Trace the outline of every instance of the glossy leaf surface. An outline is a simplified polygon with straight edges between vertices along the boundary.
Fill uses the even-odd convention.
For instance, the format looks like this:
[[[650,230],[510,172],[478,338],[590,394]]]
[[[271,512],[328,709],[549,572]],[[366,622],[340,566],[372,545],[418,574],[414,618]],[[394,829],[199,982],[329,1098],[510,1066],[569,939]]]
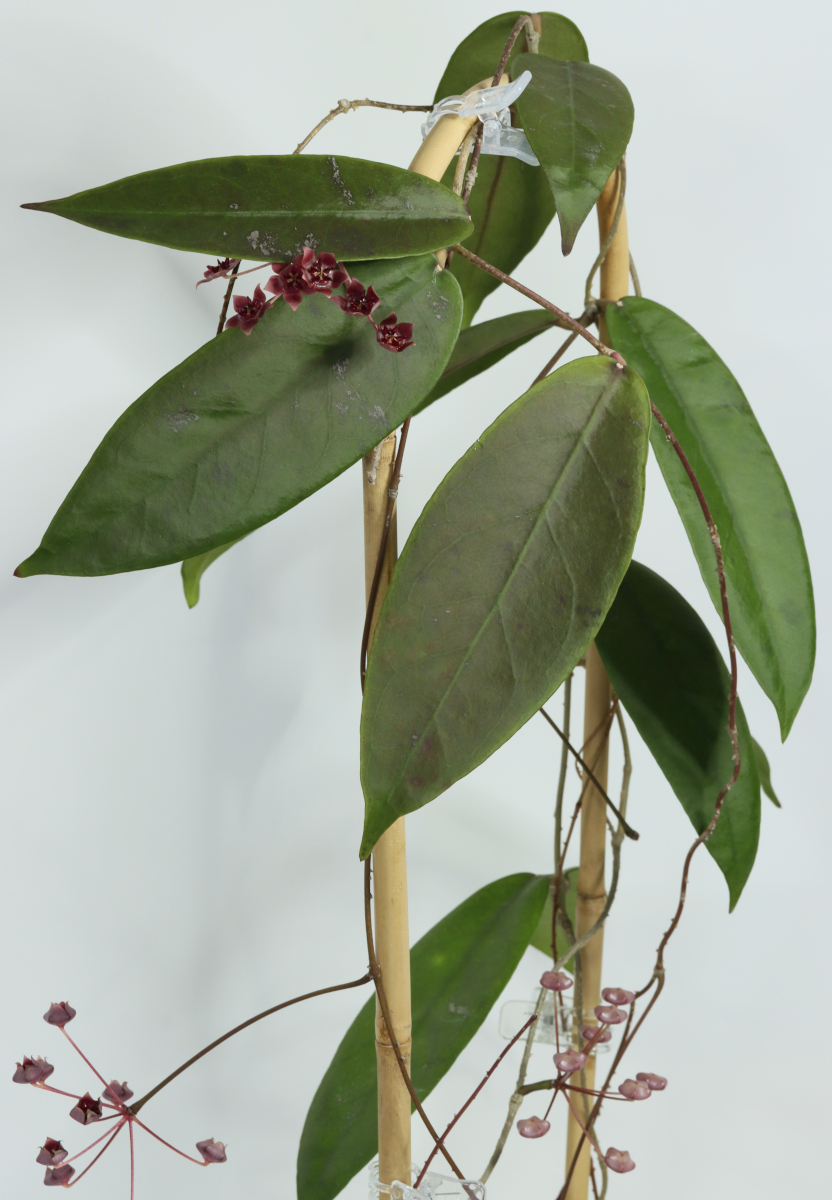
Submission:
[[[433,927],[411,950],[413,1045],[411,1071],[415,1092],[422,1101],[447,1072],[487,1016],[517,966],[538,921],[548,887],[547,877],[516,873],[481,888]],[[375,997],[369,999],[345,1035],[317,1091],[308,1112],[299,1147],[297,1181],[298,1200],[332,1200],[377,1151],[377,1100],[374,1031]]]
[[[476,184],[471,194],[469,206],[474,223],[474,233],[465,245],[472,251],[510,275],[538,241],[555,214],[554,200],[544,172],[514,159],[484,155],[480,159]],[[494,74],[511,30],[521,13],[517,11],[490,18],[473,31],[455,50],[437,89],[435,100],[462,93],[470,87]],[[540,54],[554,59],[588,61],[586,42],[575,25],[560,14],[545,12],[540,14],[541,26]],[[459,280],[465,300],[463,327],[467,327],[485,297],[499,285],[499,281],[457,255],[450,268]],[[520,34],[508,64],[526,49],[525,34]],[[455,159],[443,181],[450,188],[456,164]]]
[[[563,254],[570,254],[579,230],[625,151],[632,132],[634,114],[632,100],[626,87],[617,77],[600,67],[585,62],[564,62],[538,55],[525,54],[517,57],[512,64],[512,78],[516,78],[526,70],[532,71],[532,79],[516,103],[520,121],[552,190],[560,223]]]
[[[763,749],[756,740],[752,738],[752,743],[760,784],[764,793],[776,807],[781,808],[781,804],[772,786],[770,767],[767,757]]]
[[[462,330],[443,374],[430,394],[416,411],[421,411],[440,398],[490,367],[538,335],[556,326],[557,319],[541,307],[496,318]]]
[[[345,260],[389,258],[426,253],[468,237],[473,226],[461,200],[442,184],[393,166],[343,156],[271,155],[200,160],[143,173],[58,200],[23,206],[51,212],[104,232],[187,251],[249,259],[288,260],[307,246]]]
[[[723,549],[733,629],[737,646],[778,713],[783,737],[787,735],[811,681],[815,651],[814,603],[808,560],[796,511],[780,468],[740,386],[711,346],[686,322],[666,308],[647,299],[631,297],[607,311],[607,323],[613,345],[644,378],[652,398],[672,428],[695,471],[718,528]],[[684,524],[703,577],[717,611],[721,609],[713,551],[700,508],[685,471],[658,425],[654,425],[651,438],[655,455]]]
[[[362,781],[365,798],[364,858],[393,820],[426,804],[492,754],[526,722],[560,685],[600,626],[628,564],[641,515],[650,417],[646,391],[639,377],[602,356],[573,361],[539,383],[506,410],[449,472],[423,511],[401,555],[376,628],[366,679],[362,721]]]
[[[698,614],[672,586],[646,566],[632,562],[595,641],[612,685],[699,834],[710,822],[718,794],[733,772],[732,751],[727,729],[730,676],[718,648]],[[737,720],[742,765],[739,778],[726,799],[718,825],[705,845],[726,878],[732,911],[752,870],[757,850],[760,820],[760,788],[752,741],[742,709],[738,703]]]
[[[347,468],[400,424],[431,390],[449,358],[459,330],[462,303],[458,285],[449,272],[438,272],[432,256],[357,265],[355,275],[383,298],[382,314],[394,308],[401,320],[414,322],[415,345],[397,355],[379,347],[370,321],[344,312],[321,296],[306,297],[295,313],[281,299],[247,336],[234,328],[213,339],[151,388],[123,414],[104,439],[47,530],[40,548],[19,569],[20,574],[98,575],[150,567],[191,558],[228,543],[286,511]]]
[[[204,571],[222,555],[241,539],[236,540],[219,546],[200,555],[184,560],[181,569],[181,574],[184,594],[189,608],[195,607],[200,598],[200,583]]]
[[[552,894],[547,890],[547,897],[537,925],[529,943],[549,958],[552,958]],[[560,909],[565,912],[574,929],[576,925],[577,880],[578,868],[574,867],[564,871],[561,887]],[[564,930],[559,926],[557,930],[557,958],[559,959],[568,951],[569,945]],[[571,960],[565,965],[564,970],[572,972],[575,964]]]

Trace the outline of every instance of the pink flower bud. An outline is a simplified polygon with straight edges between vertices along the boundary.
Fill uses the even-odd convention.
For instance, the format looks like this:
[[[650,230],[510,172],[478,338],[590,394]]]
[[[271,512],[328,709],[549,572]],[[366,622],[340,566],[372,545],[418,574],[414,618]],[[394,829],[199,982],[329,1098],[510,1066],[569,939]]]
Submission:
[[[643,1100],[649,1098],[651,1094],[648,1084],[627,1078],[619,1087],[618,1092],[630,1100]]]
[[[75,1173],[75,1168],[67,1163],[65,1163],[52,1169],[47,1169],[45,1173],[44,1182],[46,1186],[65,1186]]]
[[[595,1045],[608,1042],[612,1039],[612,1034],[610,1030],[600,1030],[598,1026],[588,1025],[582,1025],[579,1033],[584,1041],[594,1040]]]
[[[667,1085],[667,1079],[652,1073],[638,1073],[636,1079],[640,1082],[645,1083],[651,1091],[663,1091]]]
[[[412,335],[414,327],[412,323],[398,323],[395,312],[380,322],[376,327],[377,342],[383,347],[393,352],[401,352],[413,344]]]
[[[34,1058],[24,1057],[23,1063],[16,1063],[17,1069],[12,1077],[14,1082],[19,1083],[34,1084],[44,1081],[53,1073],[54,1067],[42,1058],[38,1057]]]
[[[76,1012],[67,1002],[53,1003],[44,1015],[43,1019],[48,1023],[62,1028],[64,1026],[76,1016]]]
[[[127,1085],[126,1081],[120,1085],[117,1080],[113,1080],[104,1090],[103,1098],[110,1103],[117,1103],[124,1104],[133,1097],[134,1093]]]
[[[37,1164],[54,1167],[61,1163],[67,1156],[68,1152],[62,1145],[60,1141],[51,1138],[47,1138],[36,1159]]]
[[[635,1164],[627,1151],[620,1151],[611,1147],[604,1157],[604,1161],[609,1169],[619,1173],[627,1173],[635,1169]]]
[[[557,992],[562,992],[567,990],[573,986],[573,980],[563,972],[545,971],[541,977],[540,984],[543,988]]]
[[[99,1120],[103,1115],[100,1100],[94,1100],[89,1092],[79,1099],[78,1103],[70,1112],[70,1117],[80,1123],[85,1125]]]
[[[221,1142],[215,1142],[212,1137],[207,1140],[197,1143],[196,1147],[201,1154],[206,1164],[221,1163],[226,1161],[225,1145]]]
[[[566,1075],[569,1075],[581,1069],[586,1063],[587,1059],[587,1055],[579,1051],[572,1050],[564,1052],[558,1053],[554,1055],[554,1062],[559,1072]]]
[[[608,1004],[618,1006],[632,1004],[636,996],[633,992],[619,988],[604,988],[601,993],[602,997]]]
[[[616,1007],[599,1005],[594,1010],[595,1015],[600,1023],[610,1025],[616,1025],[623,1022],[627,1019],[627,1013]]]
[[[546,1120],[534,1116],[527,1119],[522,1119],[517,1122],[517,1128],[520,1135],[526,1138],[538,1138],[544,1136],[550,1130],[550,1122]]]

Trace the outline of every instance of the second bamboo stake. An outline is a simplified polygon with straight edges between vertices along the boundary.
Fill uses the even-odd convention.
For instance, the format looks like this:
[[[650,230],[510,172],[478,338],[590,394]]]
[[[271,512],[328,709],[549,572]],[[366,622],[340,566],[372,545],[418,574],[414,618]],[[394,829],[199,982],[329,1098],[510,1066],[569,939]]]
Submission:
[[[605,800],[589,780],[581,808],[581,836],[576,911],[576,933],[579,938],[596,922],[606,900],[605,882],[606,809]],[[583,754],[603,789],[608,787],[608,732],[612,688],[594,641],[587,650]],[[626,211],[622,211],[616,233],[601,267],[601,299],[618,300],[627,294],[629,286],[629,253]],[[603,928],[589,941],[580,954],[582,975],[582,1009],[589,1014],[600,1001],[603,943]],[[600,244],[604,243],[611,228],[618,200],[620,180],[617,170],[610,178],[597,204]],[[590,1149],[585,1139],[566,1194],[566,1200],[587,1200],[589,1185]],[[582,1135],[580,1127],[571,1112],[568,1119],[566,1167],[568,1171]],[[592,1054],[585,1067],[586,1087],[594,1088],[596,1055]],[[610,345],[603,317],[599,326],[601,341]],[[576,1014],[576,1026],[585,1023],[584,1014]],[[575,1093],[580,1113],[583,1097]],[[594,1015],[590,1015],[587,1023],[595,1023]]]

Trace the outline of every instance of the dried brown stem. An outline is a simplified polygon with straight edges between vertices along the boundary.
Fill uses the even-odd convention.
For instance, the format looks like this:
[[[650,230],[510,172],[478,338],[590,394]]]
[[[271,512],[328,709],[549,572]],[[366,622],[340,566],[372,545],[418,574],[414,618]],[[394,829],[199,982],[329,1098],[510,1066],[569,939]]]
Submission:
[[[236,277],[239,270],[240,260],[238,260],[230,275],[227,289],[225,294],[217,329],[215,336],[219,336],[223,331],[229,305],[235,282]]]
[[[367,604],[360,654],[360,670],[362,693],[364,687],[368,649],[374,611],[384,564],[392,517],[396,502],[403,458],[411,417],[408,417],[402,426],[396,458],[388,492],[388,501],[383,532],[381,540],[372,584]]]
[[[366,98],[351,101],[341,100],[313,129],[298,145],[292,154],[300,154],[316,135],[330,122],[339,115],[361,107],[373,107],[393,110],[401,112],[432,112],[433,105],[404,105],[392,103],[374,101]]]
[[[540,33],[535,29],[531,14],[523,14],[516,21],[504,47],[500,60],[494,74],[491,87],[496,87],[499,83],[507,65],[510,54],[521,31],[526,28],[529,53],[538,53]]]

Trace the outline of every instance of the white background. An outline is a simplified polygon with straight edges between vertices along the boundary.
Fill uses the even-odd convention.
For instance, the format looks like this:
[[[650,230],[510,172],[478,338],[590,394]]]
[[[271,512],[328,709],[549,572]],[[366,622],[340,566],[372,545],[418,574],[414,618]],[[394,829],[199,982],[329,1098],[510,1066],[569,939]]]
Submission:
[[[428,102],[453,48],[480,20],[501,10],[453,1],[383,4],[139,0],[135,5],[34,0],[7,6],[3,34],[3,330],[0,752],[3,786],[1,1060],[7,1079],[24,1052],[51,1056],[58,1086],[93,1087],[94,1079],[40,1018],[50,1000],[68,998],[80,1013],[71,1030],[102,1070],[143,1091],[208,1040],[272,1002],[363,972],[357,743],[363,579],[359,467],[246,541],[207,572],[199,607],[187,611],[176,567],[101,579],[13,578],[104,432],[130,402],[214,333],[222,285],[193,292],[204,259],[104,235],[16,205],[63,195],[147,169],[201,157],[288,152],[340,96]],[[706,852],[696,858],[687,912],[668,955],[669,982],[629,1066],[667,1074],[670,1088],[645,1106],[607,1112],[601,1140],[630,1149],[639,1170],[611,1182],[613,1196],[683,1200],[816,1195],[827,1174],[829,953],[828,631],[829,329],[828,8],[820,3],[600,1],[563,10],[581,25],[593,59],[626,81],[637,108],[627,191],[632,246],[646,294],[682,313],[721,353],[742,382],[790,483],[806,535],[819,601],[819,671],[788,743],[781,748],[774,713],[745,668],[740,691],[754,733],[767,749],[784,810],[765,804],[758,862],[736,912],[728,917],[726,887]],[[230,1143],[228,1165],[202,1173],[145,1138],[139,1150],[137,1197],[293,1197],[296,1147],[308,1103],[345,1028],[365,996],[346,993],[280,1014],[229,1043],[173,1085],[144,1111],[162,1135],[187,1148],[211,1134]],[[489,762],[408,821],[413,939],[484,883],[514,871],[547,872],[558,747],[542,721],[533,721]],[[691,826],[636,738],[630,816],[643,838],[626,846],[621,891],[606,934],[606,982],[640,986],[673,907]],[[524,390],[557,343],[552,333],[448,397],[413,424],[399,509],[404,534],[451,464],[504,406]],[[34,1157],[46,1134],[82,1144],[63,1100],[6,1084],[0,1090],[0,1171],[5,1196],[37,1196],[42,1183]],[[638,557],[671,578],[718,633],[718,625],[659,474],[651,465]],[[363,110],[328,126],[314,147],[407,165],[419,140],[419,117]],[[562,1128],[532,1144],[514,1136],[489,1189],[489,1200],[554,1196],[562,1178]],[[590,221],[569,261],[561,260],[554,228],[519,277],[577,313],[595,235]],[[516,1067],[509,1062],[459,1128],[452,1149],[467,1172],[481,1173],[501,1123]],[[495,1011],[427,1106],[441,1127],[501,1048]],[[123,1143],[83,1181],[89,1198],[129,1195]],[[529,996],[545,960],[530,950],[505,995]],[[485,304],[480,319],[525,306],[503,294]],[[531,1071],[546,1073],[549,1053],[537,1051]],[[363,1176],[344,1195],[364,1195]]]

